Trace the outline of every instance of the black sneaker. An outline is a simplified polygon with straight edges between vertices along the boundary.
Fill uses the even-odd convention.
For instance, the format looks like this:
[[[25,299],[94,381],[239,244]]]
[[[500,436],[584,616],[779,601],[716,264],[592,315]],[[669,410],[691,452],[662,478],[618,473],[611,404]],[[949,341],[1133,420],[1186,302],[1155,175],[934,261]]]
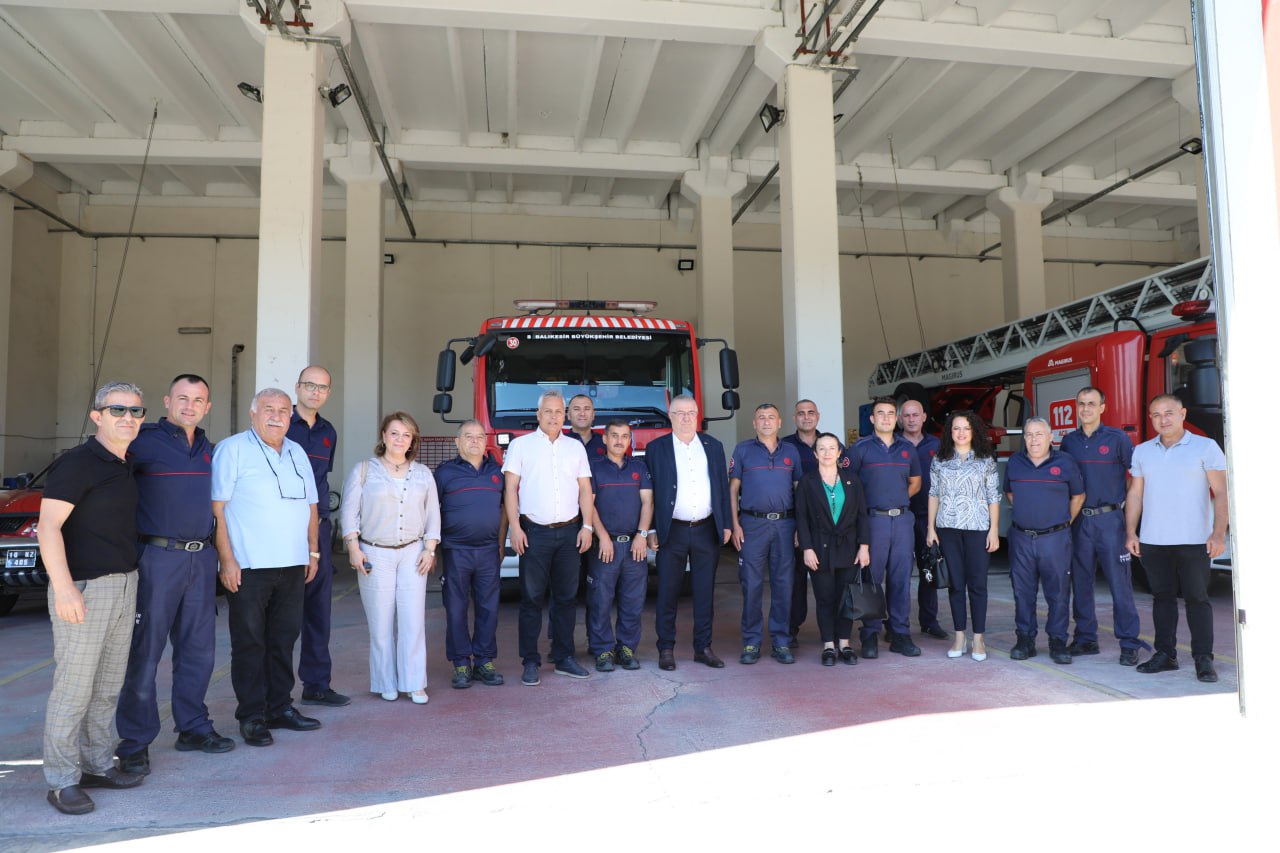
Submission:
[[[752,645],[745,645],[740,656],[740,663],[744,665],[751,665],[757,662],[760,656],[760,650],[758,646]]]
[[[874,659],[878,658],[878,639],[876,635],[871,635],[862,641],[861,646],[861,657],[864,659]]]
[[[521,683],[527,686],[536,686],[540,684],[539,667],[538,663],[531,661],[526,661],[523,665],[523,669]]]
[[[1119,661],[1120,665],[1125,666],[1136,666],[1138,661],[1137,650],[1127,648],[1121,650]]]
[[[590,677],[590,673],[579,665],[576,661],[573,656],[569,656],[556,663],[554,669],[555,673],[577,679],[585,679]]]
[[[141,751],[127,755],[117,754],[117,767],[124,772],[143,775],[149,775],[151,771],[149,759],[149,749],[145,746]]]
[[[1069,652],[1068,647],[1063,641],[1059,640],[1050,639],[1049,647],[1051,660],[1056,664],[1063,665],[1068,665],[1072,663],[1072,654]]]
[[[504,682],[504,678],[496,669],[492,662],[485,662],[474,667],[471,674],[474,681],[478,681],[487,686],[501,686]]]
[[[1176,657],[1157,650],[1147,661],[1137,666],[1137,671],[1146,674],[1177,670],[1180,667]]]
[[[453,668],[453,674],[451,683],[452,689],[465,689],[470,687],[473,682],[471,667],[466,665],[458,665]]]
[[[333,707],[347,706],[351,701],[350,697],[336,692],[329,687],[321,691],[304,691],[302,697],[301,704],[308,705],[321,705]]]
[[[792,664],[796,662],[793,654],[788,646],[772,646],[771,656],[780,663],[787,664]]]
[[[945,640],[949,638],[949,635],[939,624],[935,624],[921,629],[923,633],[933,638],[941,640]]]
[[[199,751],[210,754],[217,754],[231,751],[234,747],[234,740],[221,736],[215,731],[211,730],[207,732],[200,733],[190,732],[180,732],[174,747],[179,751]]]
[[[603,652],[596,657],[595,664],[595,669],[600,672],[611,672],[615,670],[614,660],[614,656],[612,652]]]
[[[1079,656],[1096,655],[1100,654],[1100,648],[1097,642],[1085,641],[1087,642],[1074,641],[1067,647],[1066,651],[1073,657]]]
[[[899,634],[895,633],[889,647],[890,652],[901,654],[908,657],[913,657],[920,656],[921,650],[914,643],[909,633],[905,633]]]
[[[634,652],[630,647],[624,645],[619,648],[616,656],[619,663],[624,670],[639,670],[641,666]]]

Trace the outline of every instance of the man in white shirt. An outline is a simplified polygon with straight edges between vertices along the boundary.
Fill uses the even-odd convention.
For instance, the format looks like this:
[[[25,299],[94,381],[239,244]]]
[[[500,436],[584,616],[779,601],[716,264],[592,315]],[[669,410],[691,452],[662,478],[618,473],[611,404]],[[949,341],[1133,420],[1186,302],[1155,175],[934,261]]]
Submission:
[[[593,530],[589,522],[594,516],[590,466],[582,443],[564,434],[565,400],[560,391],[550,390],[540,396],[537,410],[538,430],[515,439],[506,450],[504,464],[506,509],[512,547],[519,556],[522,597],[519,614],[519,644],[523,665],[522,684],[538,686],[541,657],[538,649],[542,612],[549,592],[551,599],[552,657],[557,674],[586,679],[590,674],[574,660],[574,633],[580,555],[590,549]]]

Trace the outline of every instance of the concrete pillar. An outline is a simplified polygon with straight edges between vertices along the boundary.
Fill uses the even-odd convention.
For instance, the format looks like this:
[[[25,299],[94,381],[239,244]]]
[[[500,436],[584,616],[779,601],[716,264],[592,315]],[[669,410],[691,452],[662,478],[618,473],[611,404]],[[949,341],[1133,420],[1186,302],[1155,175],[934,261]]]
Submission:
[[[1189,131],[1184,137],[1202,134],[1202,119],[1197,82],[1196,70],[1192,68],[1174,80],[1172,86],[1172,93],[1175,100],[1183,110],[1195,117],[1194,131]],[[1210,230],[1210,219],[1208,209],[1208,196],[1204,161],[1200,155],[1194,155],[1196,160],[1194,172],[1196,184],[1197,220],[1200,256],[1207,256],[1211,253]]]
[[[1001,250],[1005,321],[1011,321],[1046,311],[1047,307],[1041,213],[1053,200],[1052,192],[1041,187],[1041,174],[1032,172],[1018,175],[1010,186],[993,191],[987,198],[988,208],[998,216],[1001,228]]]
[[[98,240],[82,238],[73,233],[65,233],[61,241],[59,312],[59,350],[57,392],[57,416],[54,447],[55,453],[80,443],[87,407],[92,404],[93,364],[97,356],[95,317]],[[86,202],[84,194],[59,194],[57,201],[59,215],[73,224],[83,227]]]
[[[7,397],[9,374],[10,311],[14,252],[14,199],[6,193],[0,193],[0,475],[7,474],[5,432],[4,426],[10,422],[7,416]],[[0,185],[15,190],[32,177],[33,169],[31,161],[16,152],[0,151]]]
[[[822,428],[842,437],[845,433],[845,412],[839,256],[831,80],[828,72],[790,64],[783,72],[781,87],[786,120],[774,132],[780,132],[779,149],[781,193],[782,274],[785,380],[784,421],[789,405],[804,397],[813,400],[822,414]]]
[[[384,226],[383,188],[387,179],[371,143],[354,142],[347,157],[330,161],[330,173],[346,186],[346,211],[344,345],[342,377],[344,437],[336,470],[347,471],[360,459],[367,457],[377,438],[377,429],[382,413],[382,378],[381,363]]]
[[[257,298],[257,318],[254,389],[278,387],[291,393],[298,373],[310,360],[313,321],[312,291],[319,279],[323,109],[325,105],[319,94],[322,46],[289,42],[274,33],[265,36],[265,60]]]
[[[681,187],[682,194],[696,204],[698,317],[695,328],[699,338],[723,338],[735,346],[735,333],[732,220],[734,196],[742,191],[746,183],[745,175],[731,171],[729,157],[709,157],[703,144],[702,168],[685,173]],[[720,416],[724,413],[719,401],[723,391],[720,381],[718,348],[707,347],[700,354],[704,415]],[[711,423],[709,432],[731,448],[736,442],[735,419]]]

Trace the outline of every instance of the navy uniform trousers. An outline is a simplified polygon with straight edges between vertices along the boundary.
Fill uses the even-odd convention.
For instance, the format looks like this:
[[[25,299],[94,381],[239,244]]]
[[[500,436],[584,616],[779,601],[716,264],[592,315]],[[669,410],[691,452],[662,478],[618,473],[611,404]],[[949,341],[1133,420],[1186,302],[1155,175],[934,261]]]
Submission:
[[[1038,586],[1042,586],[1048,610],[1046,632],[1050,638],[1066,644],[1069,625],[1069,591],[1072,548],[1072,535],[1069,528],[1042,535],[1033,535],[1011,526],[1008,536],[1010,573],[1015,601],[1015,624],[1018,637],[1035,640],[1038,628],[1036,610]]]
[[[1122,649],[1138,649],[1148,645],[1139,638],[1140,624],[1133,593],[1130,561],[1131,557],[1125,546],[1125,512],[1121,509],[1094,516],[1079,515],[1072,527],[1073,549],[1072,572],[1073,614],[1075,621],[1074,639],[1078,642],[1098,642],[1098,628],[1095,603],[1096,568],[1100,565],[1112,594],[1114,633]]]
[[[912,514],[916,516],[913,525],[915,556],[918,575],[917,601],[919,625],[922,630],[936,626],[940,627],[938,619],[939,609],[939,599],[937,587],[924,581],[923,561],[922,556],[926,550],[927,527],[927,510]]]
[[[331,688],[332,662],[329,649],[331,622],[333,578],[332,543],[332,521],[322,517],[319,521],[318,540],[319,556],[317,574],[304,588],[303,618],[298,669],[298,676],[306,693],[321,693]]]
[[[213,730],[205,699],[214,666],[215,638],[217,555],[211,544],[197,552],[168,549],[147,543],[139,559],[137,603],[129,660],[116,714],[116,725],[121,741],[117,750],[120,756],[134,755],[148,747],[158,737],[161,728],[157,700],[156,675],[167,642],[172,641],[172,718],[178,732],[206,733]]]
[[[909,510],[898,516],[882,516],[872,513],[869,518],[870,538],[870,573],[873,582],[884,584],[890,631],[896,634],[909,635],[910,585],[911,573],[914,562],[914,517]],[[882,620],[865,620],[860,630],[860,640],[865,641],[879,633],[883,625]]]
[[[620,646],[627,646],[633,651],[638,647],[641,634],[641,617],[644,607],[648,576],[647,561],[633,559],[630,552],[631,541],[622,542],[615,539],[613,558],[608,564],[599,558],[598,542],[590,552],[590,564],[586,581],[588,644],[593,659],[607,652],[615,652]],[[616,604],[616,623],[613,617]]]
[[[794,575],[795,518],[770,520],[743,513],[739,521],[745,535],[739,558],[739,576],[743,595],[742,626],[743,645],[761,647],[763,643],[763,591],[766,566],[768,571],[770,591],[768,629],[773,646],[791,646],[790,621]]]
[[[444,570],[441,584],[443,605],[446,612],[446,656],[456,666],[478,666],[496,659],[496,633],[500,592],[500,553],[496,542],[491,546],[480,548],[459,547],[441,548]],[[470,624],[470,606],[473,601],[475,614],[474,629]]]

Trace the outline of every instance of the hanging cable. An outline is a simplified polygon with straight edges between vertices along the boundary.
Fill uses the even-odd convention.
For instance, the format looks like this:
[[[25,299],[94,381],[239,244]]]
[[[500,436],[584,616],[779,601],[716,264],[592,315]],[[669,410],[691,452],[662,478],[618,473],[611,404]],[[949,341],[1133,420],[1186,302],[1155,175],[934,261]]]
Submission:
[[[102,344],[97,357],[89,394],[94,394],[99,386],[103,361],[110,336],[113,319],[117,306],[131,243],[145,177],[155,128],[158,116],[158,101],[154,105],[136,190],[125,240],[119,269],[113,295],[104,330]],[[85,435],[93,402],[92,395],[85,411],[80,432],[81,438]]]
[[[903,244],[904,253],[908,252],[907,236],[902,208],[902,200],[899,183],[896,156],[894,151],[892,134],[888,138],[891,164],[893,171],[896,198]],[[921,348],[925,348],[926,343],[916,285],[910,255],[906,260],[914,308]]]
[[[865,215],[862,205],[864,194],[864,186],[861,166],[858,164],[858,189],[855,194],[864,241],[864,245],[868,253],[867,258],[873,298],[885,348],[886,359],[892,358],[889,342],[878,295],[878,291],[874,274],[874,267],[869,242],[869,235],[865,220]]]

